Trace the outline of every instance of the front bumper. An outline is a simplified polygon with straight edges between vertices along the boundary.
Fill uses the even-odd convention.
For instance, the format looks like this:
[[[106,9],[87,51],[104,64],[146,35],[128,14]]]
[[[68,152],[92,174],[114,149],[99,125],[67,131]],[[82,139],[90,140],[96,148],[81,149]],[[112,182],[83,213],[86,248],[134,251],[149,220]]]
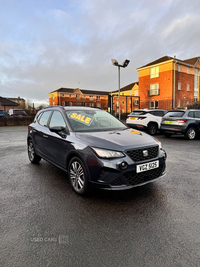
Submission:
[[[111,190],[121,190],[130,189],[134,187],[141,186],[154,181],[165,176],[165,172],[166,164],[165,165],[166,158],[166,154],[164,151],[165,155],[162,156],[164,157],[156,158],[144,162],[140,162],[129,165],[128,165],[127,169],[123,170],[110,168],[108,167],[103,167],[100,172],[100,173],[99,177],[97,181],[91,180],[91,184],[96,187]],[[140,173],[136,173],[136,166],[139,164],[146,163],[154,161],[155,160],[159,160],[159,168],[154,169],[146,171]]]

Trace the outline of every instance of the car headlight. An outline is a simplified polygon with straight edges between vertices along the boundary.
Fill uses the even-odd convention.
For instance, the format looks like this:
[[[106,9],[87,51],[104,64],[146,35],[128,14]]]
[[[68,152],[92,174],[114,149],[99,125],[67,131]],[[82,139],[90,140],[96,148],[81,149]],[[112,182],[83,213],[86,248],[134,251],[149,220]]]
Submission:
[[[105,149],[96,148],[92,147],[92,148],[100,158],[104,158],[108,159],[113,158],[121,158],[125,156],[122,152],[118,151],[107,150]]]
[[[162,147],[163,149],[162,144],[157,138],[153,137],[156,142],[158,143],[159,147],[159,149],[162,149]]]

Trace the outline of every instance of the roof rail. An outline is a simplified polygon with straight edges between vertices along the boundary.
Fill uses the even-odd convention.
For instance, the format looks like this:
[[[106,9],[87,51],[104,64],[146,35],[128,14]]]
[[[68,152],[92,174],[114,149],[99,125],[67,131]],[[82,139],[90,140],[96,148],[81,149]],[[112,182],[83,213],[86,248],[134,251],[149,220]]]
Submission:
[[[64,107],[59,105],[57,106],[52,106],[44,107],[44,109],[53,108],[60,108],[64,109]]]

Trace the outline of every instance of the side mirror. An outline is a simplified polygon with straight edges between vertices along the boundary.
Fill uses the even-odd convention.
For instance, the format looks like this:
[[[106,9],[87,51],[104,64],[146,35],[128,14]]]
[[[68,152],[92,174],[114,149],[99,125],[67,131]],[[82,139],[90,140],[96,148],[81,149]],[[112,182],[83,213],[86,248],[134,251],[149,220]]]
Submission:
[[[55,133],[59,135],[64,138],[66,138],[66,134],[68,134],[66,128],[65,128],[61,126],[53,126],[55,127],[50,127],[49,129],[50,131]]]

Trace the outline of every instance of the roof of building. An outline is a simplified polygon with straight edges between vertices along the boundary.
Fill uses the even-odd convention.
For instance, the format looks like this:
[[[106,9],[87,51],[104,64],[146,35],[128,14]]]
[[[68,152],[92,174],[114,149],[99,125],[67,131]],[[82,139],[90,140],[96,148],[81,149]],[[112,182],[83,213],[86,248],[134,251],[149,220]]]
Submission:
[[[21,101],[25,101],[26,100],[20,97],[15,98],[5,97],[8,99],[12,101],[12,100],[15,101],[19,101],[17,100]]]
[[[19,104],[15,103],[16,102],[10,101],[10,100],[6,98],[0,97],[0,102],[2,106],[19,106]]]
[[[176,61],[180,64],[187,65],[195,66],[198,60],[200,60],[200,57],[197,57],[185,60],[181,60],[176,58],[176,57],[165,56],[163,57],[162,57],[141,67],[139,68],[137,68],[137,70],[139,69],[148,67],[154,65],[161,63],[163,63],[167,61],[172,60]]]
[[[121,92],[125,91],[129,91],[133,89],[132,88],[136,85],[138,85],[138,82],[133,82],[135,83],[132,83],[120,89],[120,93]],[[116,91],[109,92],[112,93],[117,93],[119,90],[114,90]]]
[[[81,91],[82,94],[85,94],[89,95],[87,94],[96,95],[109,95],[109,92],[103,91],[87,90],[78,88],[72,89],[74,88],[64,88],[62,87],[58,89],[51,92],[50,94],[53,93],[57,92],[66,93],[70,93],[74,94],[77,90]]]

